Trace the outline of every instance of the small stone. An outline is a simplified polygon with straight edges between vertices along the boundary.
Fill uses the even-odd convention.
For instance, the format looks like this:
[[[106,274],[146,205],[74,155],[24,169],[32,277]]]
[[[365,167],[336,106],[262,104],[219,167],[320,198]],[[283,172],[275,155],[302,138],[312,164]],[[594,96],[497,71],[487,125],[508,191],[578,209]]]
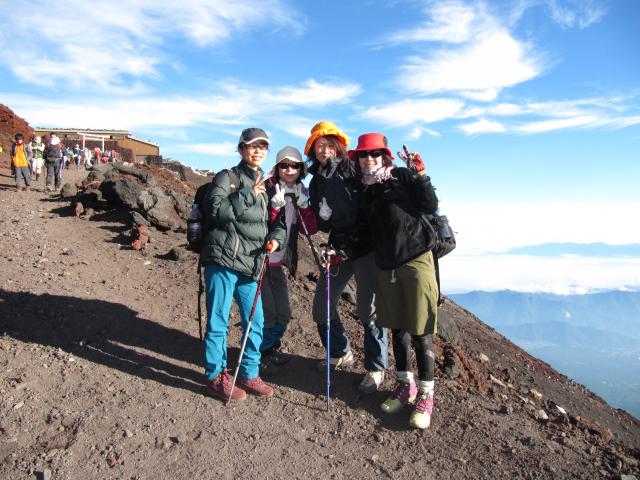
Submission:
[[[503,382],[492,375],[489,376],[491,382],[504,388],[506,388],[506,386]]]
[[[45,470],[35,472],[36,478],[39,480],[51,480],[52,476],[52,473],[50,469],[43,469]]]
[[[537,390],[532,388],[531,390],[530,388],[530,393],[535,399],[540,400],[544,397],[543,396],[542,393]]]
[[[381,443],[384,441],[384,437],[379,432],[375,432],[373,435],[375,441],[379,443]]]
[[[513,412],[513,407],[510,405],[502,405],[499,412],[507,415],[511,415]]]
[[[540,409],[535,412],[535,417],[539,420],[543,421],[547,421],[548,420],[548,416],[544,410],[542,409]]]
[[[529,436],[522,438],[522,443],[527,446],[531,446],[529,447],[535,446],[536,443],[534,438],[530,436]]]
[[[129,430],[124,430],[123,435],[124,438],[131,438],[133,436],[133,432],[132,432]]]
[[[16,410],[20,409],[24,406],[24,402],[22,401],[20,402],[19,402],[13,406],[13,409]]]
[[[446,365],[445,368],[445,372],[451,379],[455,379],[456,378],[460,375],[460,371],[458,366],[456,365],[458,364],[452,363],[454,364]]]
[[[372,462],[376,463],[379,459],[379,455],[375,454],[371,457]]]
[[[480,353],[479,358],[481,362],[486,363],[490,360],[488,356],[483,353]]]

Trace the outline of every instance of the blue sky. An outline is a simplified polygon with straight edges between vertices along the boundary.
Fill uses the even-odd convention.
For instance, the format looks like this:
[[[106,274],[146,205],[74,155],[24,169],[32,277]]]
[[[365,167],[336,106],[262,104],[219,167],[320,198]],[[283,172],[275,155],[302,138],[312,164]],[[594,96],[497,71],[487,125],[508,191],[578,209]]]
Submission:
[[[1,1],[0,44],[5,52],[0,61],[0,100],[35,126],[128,129],[136,136],[159,143],[162,154],[196,167],[216,170],[236,162],[235,145],[242,128],[259,125],[269,132],[274,144],[268,167],[278,149],[288,144],[303,148],[310,127],[319,120],[332,119],[355,140],[359,134],[376,130],[386,134],[394,152],[404,143],[422,152],[439,194],[460,236],[460,255],[551,241],[640,243],[640,223],[636,220],[640,205],[640,61],[636,50],[640,42],[640,2],[634,1],[521,0],[484,2],[407,0],[296,2],[284,0],[236,1],[103,0]]]

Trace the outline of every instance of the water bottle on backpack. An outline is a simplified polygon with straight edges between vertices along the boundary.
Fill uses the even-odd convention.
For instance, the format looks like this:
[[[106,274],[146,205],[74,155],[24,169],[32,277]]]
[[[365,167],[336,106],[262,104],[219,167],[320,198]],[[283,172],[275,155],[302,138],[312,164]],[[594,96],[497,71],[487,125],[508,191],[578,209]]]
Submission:
[[[199,204],[194,202],[191,209],[191,212],[187,221],[187,240],[190,248],[195,251],[200,251],[202,240],[202,215],[200,211]]]

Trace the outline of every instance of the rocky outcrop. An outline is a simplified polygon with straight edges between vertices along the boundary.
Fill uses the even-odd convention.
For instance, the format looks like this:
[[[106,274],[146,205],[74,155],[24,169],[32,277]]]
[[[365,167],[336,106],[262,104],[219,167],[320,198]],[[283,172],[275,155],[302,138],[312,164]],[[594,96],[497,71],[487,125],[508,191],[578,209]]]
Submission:
[[[175,186],[166,182],[166,178],[161,175],[154,175],[147,165],[144,169],[116,163],[95,165],[82,183],[80,192],[75,196],[74,200],[95,209],[118,208],[124,208],[129,209],[134,225],[150,225],[162,230],[186,231],[186,220],[190,212],[193,195],[192,189],[183,183],[177,192]]]

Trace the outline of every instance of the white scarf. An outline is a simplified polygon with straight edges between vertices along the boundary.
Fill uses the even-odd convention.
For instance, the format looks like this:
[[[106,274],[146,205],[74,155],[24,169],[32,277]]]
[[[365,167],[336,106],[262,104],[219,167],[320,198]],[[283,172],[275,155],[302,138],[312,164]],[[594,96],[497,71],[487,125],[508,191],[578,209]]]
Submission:
[[[393,168],[392,166],[382,167],[371,167],[367,166],[363,168],[362,173],[363,174],[362,179],[363,184],[367,185],[371,185],[385,181],[392,177],[391,172]]]

